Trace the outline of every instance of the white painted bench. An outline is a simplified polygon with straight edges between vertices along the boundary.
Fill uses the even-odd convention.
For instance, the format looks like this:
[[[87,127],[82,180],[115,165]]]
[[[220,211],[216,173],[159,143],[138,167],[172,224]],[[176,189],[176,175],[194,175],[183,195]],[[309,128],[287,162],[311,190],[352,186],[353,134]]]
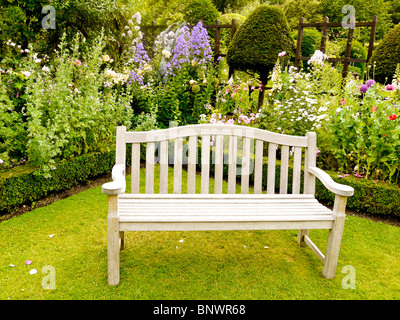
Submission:
[[[307,244],[323,263],[323,276],[329,279],[335,276],[345,219],[345,210],[347,198],[355,193],[352,187],[335,183],[329,175],[316,167],[316,134],[312,132],[303,137],[284,135],[244,126],[207,124],[186,126],[146,132],[127,132],[125,127],[117,127],[116,152],[116,163],[112,171],[113,182],[104,184],[102,190],[108,197],[108,281],[110,285],[118,285],[120,265],[119,252],[124,246],[124,231],[228,230],[258,230],[299,229],[297,241],[299,245]],[[315,177],[321,180],[325,187],[336,195],[333,210],[328,209],[315,199]],[[329,229],[329,233],[325,256],[309,238],[309,229]],[[131,193],[125,194],[126,147],[128,143],[132,145],[131,178]],[[146,144],[145,194],[139,194],[140,166],[140,149]],[[196,163],[201,163],[201,194],[195,193]],[[173,164],[174,173],[173,184],[173,194],[168,194],[168,166]],[[228,164],[228,185],[227,194],[223,194],[223,164]],[[263,187],[263,156],[268,156],[267,170],[266,193]],[[159,162],[159,194],[154,194],[155,166]],[[187,188],[182,195],[182,167],[187,164]],[[210,169],[214,165],[214,189],[211,195],[209,186]],[[289,163],[293,166],[292,188],[288,191]],[[249,194],[249,177],[254,172],[254,194]],[[236,183],[240,175],[241,194],[236,194]],[[302,171],[304,175],[303,194],[300,194]],[[279,187],[275,185],[275,177],[278,172],[280,179]],[[276,165],[276,158],[280,159],[280,170]]]

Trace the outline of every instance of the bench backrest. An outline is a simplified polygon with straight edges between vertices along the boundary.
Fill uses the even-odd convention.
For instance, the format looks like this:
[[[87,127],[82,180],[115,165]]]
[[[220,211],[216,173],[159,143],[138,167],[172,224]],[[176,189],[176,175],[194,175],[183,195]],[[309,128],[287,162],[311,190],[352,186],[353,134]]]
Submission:
[[[267,165],[266,190],[268,194],[273,194],[277,190],[282,194],[291,193],[296,194],[300,193],[301,175],[304,171],[304,194],[315,194],[315,177],[308,173],[308,168],[316,166],[316,133],[310,132],[304,136],[293,136],[274,133],[256,128],[234,125],[204,124],[202,125],[193,125],[143,132],[127,132],[124,126],[117,127],[116,157],[116,164],[126,164],[126,145],[132,144],[132,153],[131,170],[132,176],[131,193],[139,193],[140,161],[141,148],[146,144],[146,172],[145,177],[146,193],[168,193],[168,165],[173,165],[174,175],[173,182],[173,193],[182,193],[182,167],[187,164],[187,193],[195,193],[196,165],[201,163],[201,194],[208,194],[210,190],[209,186],[210,168],[214,166],[214,194],[222,193],[223,169],[224,165],[228,167],[228,193],[236,193],[237,178],[240,177],[242,195],[249,192],[250,173],[254,173],[254,194],[264,193],[263,186],[263,166]],[[159,190],[154,190],[155,172],[154,167],[157,162],[160,166],[159,175]],[[288,190],[289,170],[289,164],[293,167],[292,184],[292,190]],[[275,186],[276,173],[280,175],[279,186]],[[278,170],[276,164],[277,157],[280,161],[280,169]],[[266,155],[268,159],[267,164],[262,163]]]

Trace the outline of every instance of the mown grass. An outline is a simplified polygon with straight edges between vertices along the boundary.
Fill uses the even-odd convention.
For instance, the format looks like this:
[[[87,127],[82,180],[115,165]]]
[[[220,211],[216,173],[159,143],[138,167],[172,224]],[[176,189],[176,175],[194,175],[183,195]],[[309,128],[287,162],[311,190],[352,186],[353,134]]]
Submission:
[[[101,187],[97,187],[0,223],[0,299],[223,299],[400,299],[400,228],[352,216],[347,218],[336,278],[328,281],[321,276],[322,264],[309,248],[298,246],[296,242],[297,230],[280,231],[130,232],[126,233],[126,249],[121,252],[121,284],[115,287],[107,285],[107,240],[106,233],[107,197],[101,193]],[[42,280],[45,275],[41,271],[45,265],[54,266],[56,273],[56,288],[52,290],[42,288]],[[356,273],[356,289],[344,289],[341,284],[347,274],[340,272],[345,265],[354,266]],[[324,251],[327,235],[326,230],[311,231],[311,238]],[[28,272],[34,268],[39,272],[33,275]],[[33,260],[32,265],[26,265],[25,260]],[[169,181],[173,181],[172,170]]]

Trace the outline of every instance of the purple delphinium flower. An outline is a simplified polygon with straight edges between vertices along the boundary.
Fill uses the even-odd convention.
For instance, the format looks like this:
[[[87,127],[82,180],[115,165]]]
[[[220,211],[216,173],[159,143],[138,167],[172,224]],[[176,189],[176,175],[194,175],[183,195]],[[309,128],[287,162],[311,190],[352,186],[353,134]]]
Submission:
[[[135,72],[135,71],[131,70],[129,76],[130,80],[128,82],[129,86],[130,85],[135,82],[136,82],[141,86],[145,85],[144,84],[143,79],[144,78]]]
[[[150,59],[142,43],[138,43],[136,46],[135,56],[133,58],[133,62],[137,62],[138,63],[143,64],[143,62],[148,63],[150,62]]]
[[[366,81],[366,84],[368,88],[372,86],[375,82],[373,79],[370,79]]]
[[[212,59],[212,51],[209,42],[207,30],[203,27],[200,21],[193,29],[191,33],[188,27],[183,27],[180,34],[176,40],[175,46],[173,50],[173,55],[170,61],[166,65],[166,75],[172,75],[174,70],[181,68],[183,64],[187,63],[191,63],[193,60],[197,62],[196,64],[205,64]]]
[[[368,90],[368,86],[366,84],[362,84],[360,88],[360,90],[362,93],[366,93]]]

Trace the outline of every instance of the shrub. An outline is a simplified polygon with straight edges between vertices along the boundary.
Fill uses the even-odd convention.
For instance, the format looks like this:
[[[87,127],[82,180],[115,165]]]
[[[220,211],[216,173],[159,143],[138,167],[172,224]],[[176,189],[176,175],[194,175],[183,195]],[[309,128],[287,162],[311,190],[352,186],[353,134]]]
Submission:
[[[322,8],[321,1],[317,0],[286,0],[283,6],[283,9],[289,25],[292,30],[298,28],[300,17],[304,17],[307,23],[314,22],[323,22]]]
[[[188,3],[185,9],[185,13],[184,18],[188,24],[197,24],[201,19],[204,24],[214,24],[216,19],[220,18],[220,14],[215,6],[211,0],[192,0],[188,2]]]
[[[289,28],[284,14],[282,9],[274,6],[260,6],[255,10],[237,31],[227,53],[227,61],[231,68],[245,71],[250,70],[259,74],[263,83],[267,83],[268,75],[273,68],[280,52],[286,51],[289,58],[294,53],[294,42],[289,33]]]
[[[373,67],[375,80],[381,83],[391,83],[393,75],[396,69],[396,65],[400,62],[400,23],[390,31],[379,44],[373,53],[369,63]]]
[[[317,29],[305,28],[303,30],[303,37],[302,42],[301,55],[304,57],[308,57],[313,55],[315,51],[319,49],[320,47],[322,35]],[[298,36],[298,30],[294,32],[293,33],[293,37],[297,42]],[[303,63],[303,68],[308,71],[308,67],[309,67],[307,63]]]
[[[366,59],[367,57],[367,50],[364,46],[363,44],[358,41],[353,39],[351,48],[350,57],[350,58],[355,59]],[[345,57],[347,41],[343,40],[338,43],[338,44],[340,48],[340,57],[343,58]],[[360,79],[363,79],[365,71],[366,63],[357,63],[353,63],[355,67],[359,68],[360,72]]]
[[[90,179],[100,175],[110,173],[115,162],[115,151],[104,153],[97,153],[87,154],[67,161],[65,160],[57,164],[50,178],[46,178],[46,172],[41,169],[36,169],[32,167],[24,169],[22,173],[19,166],[17,173],[6,174],[0,175],[0,216],[9,212],[25,204],[29,205],[39,200],[48,195],[72,188],[81,183],[85,183]]]

